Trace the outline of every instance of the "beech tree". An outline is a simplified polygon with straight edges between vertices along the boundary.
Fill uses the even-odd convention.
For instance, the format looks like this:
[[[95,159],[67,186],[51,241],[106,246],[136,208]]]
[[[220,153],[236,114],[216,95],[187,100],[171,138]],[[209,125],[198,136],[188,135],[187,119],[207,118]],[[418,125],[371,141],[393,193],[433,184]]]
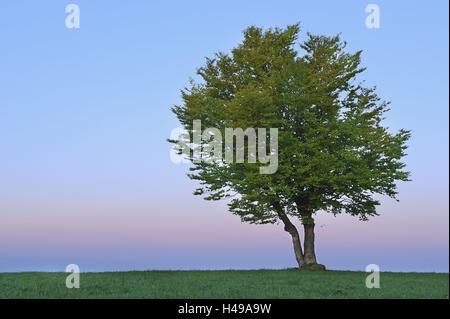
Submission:
[[[193,120],[201,120],[201,128],[215,128],[224,140],[227,128],[278,128],[278,140],[266,139],[266,152],[279,156],[276,172],[261,174],[260,167],[266,163],[248,161],[255,156],[248,133],[246,137],[244,162],[208,161],[195,160],[195,149],[209,153],[210,149],[186,143],[190,150],[189,158],[193,163],[188,176],[200,183],[194,194],[204,196],[208,201],[228,198],[230,211],[241,217],[242,221],[256,224],[283,223],[285,230],[291,235],[298,267],[325,268],[317,262],[314,245],[314,218],[317,213],[349,214],[365,221],[371,216],[378,215],[376,208],[380,203],[373,195],[380,194],[396,199],[396,181],[408,181],[409,175],[402,160],[410,134],[406,129],[392,134],[382,123],[390,104],[378,98],[375,88],[365,88],[358,79],[365,69],[360,66],[361,51],[350,53],[345,51],[346,43],[337,36],[330,37],[307,34],[306,40],[300,43],[301,55],[295,48],[300,30],[298,24],[283,29],[264,29],[252,26],[245,30],[243,42],[228,53],[218,52],[196,71],[202,80],[198,83],[191,80],[190,85],[182,90],[182,105],[171,108],[187,132],[194,134]],[[303,227],[304,237],[302,248],[299,232],[291,219],[299,219]]]

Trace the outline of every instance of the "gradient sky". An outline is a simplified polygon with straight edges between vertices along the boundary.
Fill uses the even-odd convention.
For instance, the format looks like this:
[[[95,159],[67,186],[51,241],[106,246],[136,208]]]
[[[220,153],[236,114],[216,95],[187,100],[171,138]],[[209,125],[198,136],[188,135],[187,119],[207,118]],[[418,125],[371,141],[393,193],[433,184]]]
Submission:
[[[196,184],[185,176],[189,166],[170,162],[168,138],[171,130],[179,125],[169,108],[180,101],[180,91],[207,57],[220,50],[227,51],[239,43],[246,26],[281,27],[301,21],[303,40],[306,32],[329,35],[341,33],[350,51],[363,50],[362,61],[368,68],[363,77],[369,85],[377,85],[380,96],[393,102],[386,123],[394,130],[404,128],[413,130],[406,162],[414,181],[399,184],[399,202],[382,198],[381,216],[364,223],[348,216],[317,215],[317,260],[331,269],[361,270],[373,262],[385,271],[449,271],[448,84],[448,1],[302,1],[86,1],[30,1],[6,0],[0,2],[0,271],[63,271],[68,264],[77,263],[83,271],[166,269],[218,269],[283,268],[296,266],[290,238],[280,225],[249,226],[227,211],[226,202],[208,202],[192,194]],[[81,29],[65,28],[65,6],[70,3],[78,4],[81,12]],[[367,29],[365,6],[374,2],[380,6],[380,29]]]

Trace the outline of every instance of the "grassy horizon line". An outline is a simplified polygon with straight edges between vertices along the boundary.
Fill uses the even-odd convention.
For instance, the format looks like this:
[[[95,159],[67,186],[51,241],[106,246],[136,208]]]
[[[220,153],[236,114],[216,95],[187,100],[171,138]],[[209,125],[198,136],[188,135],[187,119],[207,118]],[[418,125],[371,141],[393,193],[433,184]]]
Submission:
[[[80,271],[80,273],[116,273],[139,272],[194,272],[199,272],[204,271],[204,272],[227,271],[282,271],[286,270],[303,271],[311,271],[307,269],[302,269],[293,267],[291,268],[269,268],[247,269],[158,269],[136,270],[118,270],[96,271]],[[385,271],[381,270],[380,273],[387,273],[410,274],[449,274],[449,272],[427,271]],[[58,270],[56,271],[47,270],[43,271],[37,270],[29,270],[25,271],[20,271],[0,272],[0,274],[12,274],[35,273],[62,273],[67,274],[68,272]],[[324,271],[343,272],[353,272],[370,273],[363,270],[349,270],[331,269],[327,269]]]

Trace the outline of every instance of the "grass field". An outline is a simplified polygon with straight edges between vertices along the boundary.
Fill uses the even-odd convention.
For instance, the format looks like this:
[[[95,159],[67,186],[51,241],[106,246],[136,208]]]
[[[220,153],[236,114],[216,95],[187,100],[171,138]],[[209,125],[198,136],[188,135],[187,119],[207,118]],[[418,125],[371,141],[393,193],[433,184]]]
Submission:
[[[380,274],[380,288],[367,289],[364,281],[368,273],[348,271],[321,271],[286,269],[287,270],[209,271],[148,271],[85,273],[80,273],[80,289],[68,289],[65,285],[67,273],[47,273],[39,272],[17,273],[0,273],[0,298],[449,298],[449,275],[445,273],[395,273],[385,272]]]

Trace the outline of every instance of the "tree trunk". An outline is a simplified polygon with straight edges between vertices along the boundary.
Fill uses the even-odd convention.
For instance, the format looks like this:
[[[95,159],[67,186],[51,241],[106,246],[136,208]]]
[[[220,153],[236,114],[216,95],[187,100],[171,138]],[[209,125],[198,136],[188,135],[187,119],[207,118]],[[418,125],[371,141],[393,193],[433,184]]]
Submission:
[[[278,214],[280,218],[283,222],[285,226],[284,229],[287,232],[291,235],[294,249],[295,255],[298,265],[299,268],[302,268],[305,262],[300,240],[299,234],[294,224],[292,224],[288,217],[283,213],[285,212],[279,212]]]
[[[311,222],[304,224],[304,245],[305,251],[304,260],[307,265],[316,264],[317,264],[316,255],[315,257],[314,236],[314,222]]]

